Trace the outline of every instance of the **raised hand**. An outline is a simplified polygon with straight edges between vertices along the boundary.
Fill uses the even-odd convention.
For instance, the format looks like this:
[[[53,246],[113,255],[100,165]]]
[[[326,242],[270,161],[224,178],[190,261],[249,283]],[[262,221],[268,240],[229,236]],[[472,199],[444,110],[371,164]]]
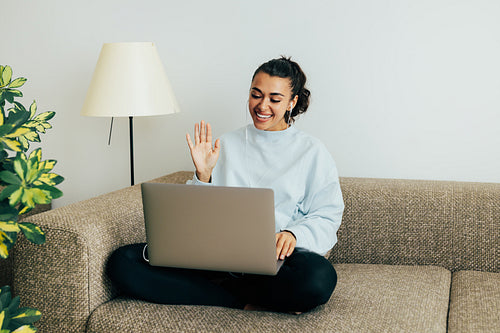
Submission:
[[[190,151],[192,159],[196,169],[196,174],[199,180],[205,182],[209,182],[211,177],[212,171],[215,166],[219,156],[220,150],[220,139],[216,140],[212,147],[212,132],[210,124],[206,123],[202,120],[200,124],[196,123],[195,125],[194,144],[187,132],[186,138]]]

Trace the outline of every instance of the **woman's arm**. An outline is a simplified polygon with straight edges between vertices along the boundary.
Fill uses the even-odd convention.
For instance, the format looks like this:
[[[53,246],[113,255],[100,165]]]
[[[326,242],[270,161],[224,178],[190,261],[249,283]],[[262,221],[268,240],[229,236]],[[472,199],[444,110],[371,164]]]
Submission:
[[[313,157],[309,159],[303,169],[303,176],[306,177],[304,196],[303,200],[298,204],[298,214],[294,218],[284,229],[293,233],[296,237],[297,242],[296,247],[302,247],[323,255],[337,243],[337,232],[340,226],[344,208],[344,204],[335,163],[327,149],[320,143]]]
[[[285,229],[292,232],[297,238],[296,247],[303,247],[320,254],[324,254],[336,244],[337,238],[336,234],[340,226],[344,207],[342,196],[339,183],[337,179],[331,179],[320,186],[317,184],[316,189],[307,195],[303,204],[303,216],[295,221]]]

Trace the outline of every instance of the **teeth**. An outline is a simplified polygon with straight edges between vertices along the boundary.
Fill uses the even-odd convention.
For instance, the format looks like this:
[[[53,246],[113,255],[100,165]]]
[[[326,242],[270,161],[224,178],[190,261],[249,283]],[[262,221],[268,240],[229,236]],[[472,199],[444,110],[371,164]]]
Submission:
[[[258,113],[257,112],[257,117],[264,119],[267,119],[271,117],[273,115],[262,115]]]

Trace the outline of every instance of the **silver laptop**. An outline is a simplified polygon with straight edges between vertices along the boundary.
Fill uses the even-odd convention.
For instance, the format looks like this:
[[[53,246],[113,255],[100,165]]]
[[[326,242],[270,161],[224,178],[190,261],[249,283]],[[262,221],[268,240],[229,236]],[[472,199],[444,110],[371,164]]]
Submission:
[[[183,268],[275,275],[283,262],[276,260],[275,219],[274,214],[274,190],[267,189],[156,183],[141,183],[147,242],[147,251],[150,265]]]

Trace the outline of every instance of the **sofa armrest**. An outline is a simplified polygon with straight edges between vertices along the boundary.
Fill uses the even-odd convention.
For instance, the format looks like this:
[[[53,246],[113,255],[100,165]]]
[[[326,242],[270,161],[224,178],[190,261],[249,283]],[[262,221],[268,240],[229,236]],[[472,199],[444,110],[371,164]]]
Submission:
[[[12,271],[13,259],[11,254],[8,258],[0,260],[0,286],[12,285]],[[20,216],[18,221],[23,221],[30,216],[46,211],[51,209],[51,204],[44,204],[42,205],[38,205],[33,209],[29,212]],[[3,188],[4,187],[0,187],[0,193]]]
[[[34,307],[42,311],[42,318],[37,324],[41,331],[54,332],[84,332],[89,315],[98,306],[116,296],[116,292],[112,286],[105,272],[106,263],[109,256],[115,249],[123,245],[145,241],[145,236],[140,184],[30,217],[25,219],[40,226],[46,234],[46,243],[42,245],[35,245],[20,237],[15,249],[13,266],[14,272],[13,286],[15,294],[21,297],[23,305]],[[153,180],[157,182],[166,182],[183,183],[193,175],[188,172],[180,172]]]

